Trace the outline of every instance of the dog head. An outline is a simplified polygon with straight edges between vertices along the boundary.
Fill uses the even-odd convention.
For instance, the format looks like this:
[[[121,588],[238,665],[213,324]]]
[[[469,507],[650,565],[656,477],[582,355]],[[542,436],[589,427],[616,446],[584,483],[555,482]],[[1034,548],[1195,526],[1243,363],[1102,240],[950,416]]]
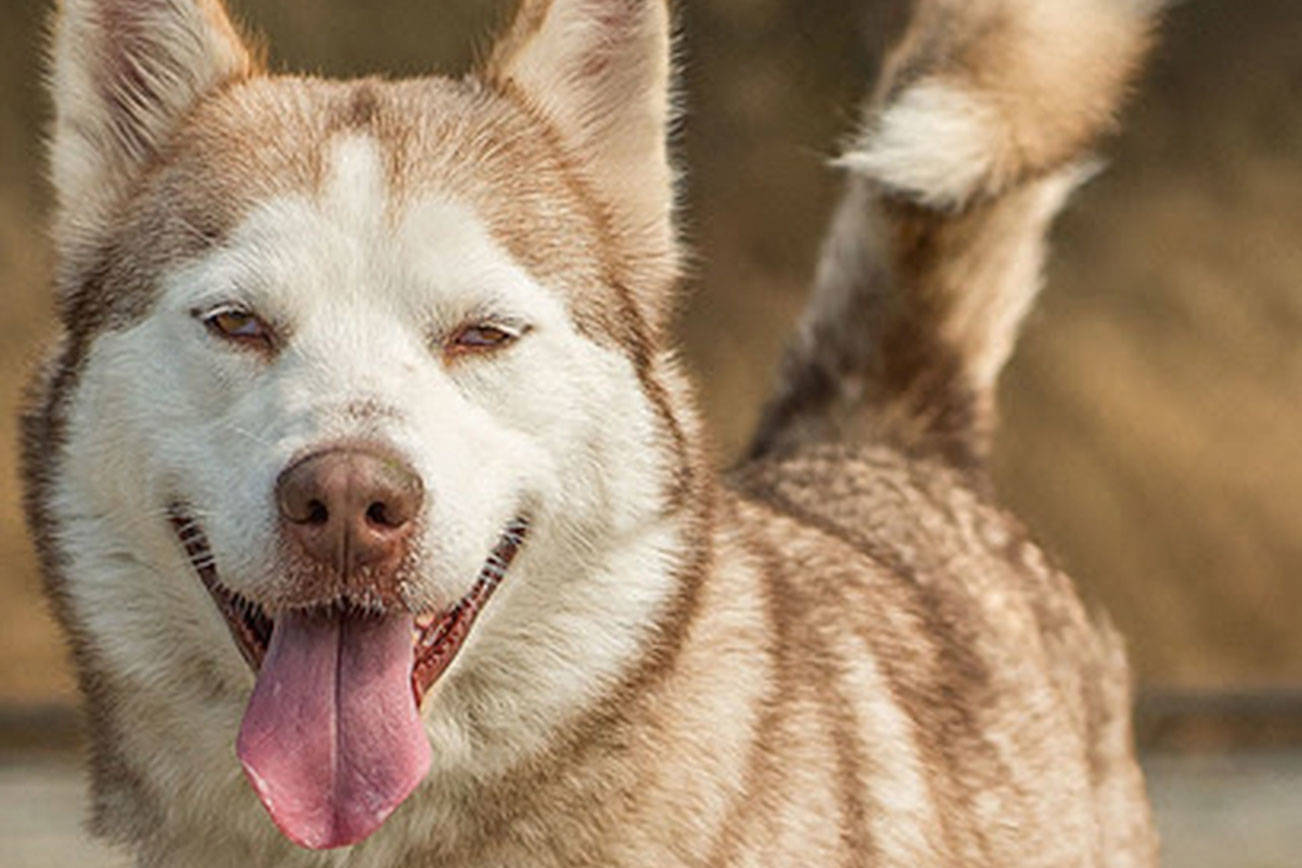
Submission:
[[[251,781],[283,832],[305,846],[334,847],[367,837],[435,766],[509,762],[620,676],[673,599],[692,426],[663,337],[678,269],[666,135],[669,111],[668,8],[659,0],[527,0],[483,71],[462,79],[338,82],[264,74],[216,0],[67,0],[56,25],[52,159],[65,341],[27,425],[30,500],[66,622],[77,638],[84,677],[119,682],[131,696],[113,712],[124,717],[161,705],[209,710],[204,727],[245,703],[238,748]]]

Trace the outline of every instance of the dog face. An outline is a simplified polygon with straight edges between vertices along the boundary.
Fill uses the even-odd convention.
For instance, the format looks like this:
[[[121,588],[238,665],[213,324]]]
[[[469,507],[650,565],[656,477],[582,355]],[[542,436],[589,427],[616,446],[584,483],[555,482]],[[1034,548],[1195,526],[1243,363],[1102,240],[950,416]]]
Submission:
[[[213,747],[235,738],[250,781],[284,833],[306,847],[336,847],[365,838],[436,767],[472,766],[482,774],[522,753],[610,682],[635,654],[673,593],[674,501],[687,461],[679,409],[665,397],[672,368],[659,344],[675,270],[665,126],[667,109],[666,11],[662,3],[528,2],[484,74],[463,80],[335,83],[258,75],[221,9],[211,2],[85,0],[64,9],[56,38],[54,166],[67,343],[30,423],[29,462],[34,513],[87,677],[110,678],[132,691],[124,715],[189,705],[210,729],[181,739],[195,762],[221,765]],[[333,720],[336,734],[284,744],[284,732],[318,731]],[[633,559],[647,582],[635,587],[613,580]]]
[[[176,508],[203,531],[224,587],[271,610],[343,602],[439,611],[462,597],[504,529],[514,520],[547,521],[561,535],[591,540],[643,519],[656,500],[656,467],[637,468],[634,445],[655,439],[656,412],[639,382],[633,340],[645,327],[606,279],[596,224],[567,182],[559,161],[540,148],[512,146],[541,134],[520,112],[455,86],[341,86],[257,80],[230,95],[228,138],[187,141],[134,203],[130,230],[114,245],[106,282],[121,286],[118,309],[143,308],[132,323],[99,336],[91,353],[77,419],[85,417],[86,443],[73,450],[107,515],[126,491],[138,516]],[[403,467],[419,492],[394,564],[334,564],[332,551],[320,563],[286,511],[282,478],[306,458],[330,451],[373,453]],[[275,138],[293,148],[295,163],[225,174],[242,149],[278,145],[250,132],[294,101],[304,104],[300,130],[277,129]],[[407,112],[407,128],[386,134],[346,126],[311,138],[311,118],[353,107],[360,100],[378,114]],[[493,154],[481,159],[457,159],[465,144],[445,131],[457,123]],[[585,304],[617,315],[580,324],[573,313]],[[231,225],[214,230],[200,221],[228,211]],[[179,199],[190,189],[215,190],[211,198]],[[501,128],[469,128],[495,112]],[[184,250],[186,235],[202,237],[198,251]],[[428,116],[412,118],[408,98]],[[528,260],[511,252],[532,247]]]

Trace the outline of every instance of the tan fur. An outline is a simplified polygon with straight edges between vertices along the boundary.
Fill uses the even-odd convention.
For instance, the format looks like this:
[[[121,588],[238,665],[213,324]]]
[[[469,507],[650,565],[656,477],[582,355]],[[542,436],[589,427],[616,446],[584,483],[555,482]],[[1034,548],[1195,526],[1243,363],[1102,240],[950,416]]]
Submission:
[[[63,0],[53,36],[51,84],[60,95],[53,124],[51,174],[56,194],[55,240],[67,265],[103,240],[97,235],[125,195],[130,181],[150,162],[187,110],[202,96],[228,83],[246,78],[258,68],[257,62],[238,35],[219,0],[155,0],[149,3],[102,4],[87,0]]]
[[[678,260],[672,215],[672,197],[665,194],[674,182],[666,135],[671,106],[668,0],[627,0],[576,2],[526,0],[490,59],[485,72],[487,80],[546,121],[574,157],[578,173],[602,203],[613,242],[637,252],[624,260],[635,271],[630,280],[646,320],[660,330],[673,310],[664,305],[671,293],[665,291],[678,275]]]
[[[1122,0],[923,2],[846,164],[855,173],[831,234],[817,289],[752,459],[723,483],[713,479],[690,388],[663,333],[677,268],[666,130],[669,109],[668,12],[661,0],[528,0],[484,75],[463,81],[333,82],[256,75],[215,3],[156,0],[171,11],[157,37],[163,68],[190,70],[131,109],[90,96],[80,75],[122,18],[67,6],[56,47],[55,179],[60,188],[65,338],[24,419],[28,507],[50,588],[75,651],[94,745],[95,830],[133,849],[143,865],[1154,865],[1157,849],[1130,734],[1128,673],[1118,637],[1091,622],[1067,578],[1049,564],[1019,523],[987,500],[980,461],[991,426],[991,389],[1037,284],[1045,228],[1077,180],[1085,148],[1107,122],[1143,43],[1147,20]],[[498,243],[538,281],[559,293],[582,334],[628,359],[656,429],[646,449],[658,463],[657,519],[673,529],[672,594],[646,616],[644,638],[602,690],[503,772],[436,772],[373,839],[335,855],[302,852],[280,838],[230,771],[209,779],[199,770],[186,790],[215,794],[198,807],[167,797],[176,782],[161,774],[176,730],[138,716],[104,648],[70,602],[78,580],[57,494],[69,461],[68,416],[97,343],[151,316],[163,275],[223,243],[252,207],[277,193],[318,191],[330,147],[359,132],[378,143],[394,219],[430,191],[472,205]],[[878,123],[910,88],[932,80],[1002,102],[987,150],[959,195],[897,183],[900,151],[882,156]],[[227,709],[203,649],[176,648],[176,667],[193,683],[212,684],[214,709]],[[84,130],[116,130],[85,175],[57,165],[87,147]],[[470,666],[453,671],[434,704],[490,688]],[[94,11],[152,8],[153,0],[79,0]],[[493,726],[491,700],[476,707],[485,741]],[[82,201],[77,194],[103,179],[106,198]]]
[[[1109,127],[1128,81],[1150,41],[1152,3],[1145,0],[981,0],[977,2],[919,1],[908,32],[887,62],[884,77],[866,108],[863,128],[837,163],[851,173],[821,258],[813,299],[785,359],[777,393],[768,407],[752,450],[756,455],[779,451],[808,439],[885,439],[912,452],[943,455],[952,462],[974,467],[984,459],[994,426],[993,393],[997,377],[1012,350],[1021,321],[1039,290],[1047,227],[1075,187],[1088,177],[1095,163],[1089,149]]]

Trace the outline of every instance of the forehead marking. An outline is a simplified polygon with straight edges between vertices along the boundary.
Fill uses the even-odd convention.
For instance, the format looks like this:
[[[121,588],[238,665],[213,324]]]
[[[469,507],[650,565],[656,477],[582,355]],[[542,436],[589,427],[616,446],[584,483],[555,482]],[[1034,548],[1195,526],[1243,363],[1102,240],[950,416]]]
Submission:
[[[332,152],[328,156],[328,172],[321,190],[321,198],[324,209],[334,217],[369,226],[376,226],[383,219],[389,194],[386,172],[379,142],[372,136],[359,133],[342,134],[329,146]]]

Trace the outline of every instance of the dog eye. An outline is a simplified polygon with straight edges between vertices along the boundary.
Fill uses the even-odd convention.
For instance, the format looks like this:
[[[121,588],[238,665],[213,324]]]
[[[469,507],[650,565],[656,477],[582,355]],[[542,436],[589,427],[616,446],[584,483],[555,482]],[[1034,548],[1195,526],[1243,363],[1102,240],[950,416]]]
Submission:
[[[504,328],[488,324],[475,324],[462,327],[452,337],[448,346],[449,352],[482,352],[501,348],[516,340],[518,336]]]
[[[226,340],[270,349],[272,342],[272,333],[269,327],[257,316],[247,311],[236,309],[225,309],[210,314],[203,318],[204,325],[215,335]]]

